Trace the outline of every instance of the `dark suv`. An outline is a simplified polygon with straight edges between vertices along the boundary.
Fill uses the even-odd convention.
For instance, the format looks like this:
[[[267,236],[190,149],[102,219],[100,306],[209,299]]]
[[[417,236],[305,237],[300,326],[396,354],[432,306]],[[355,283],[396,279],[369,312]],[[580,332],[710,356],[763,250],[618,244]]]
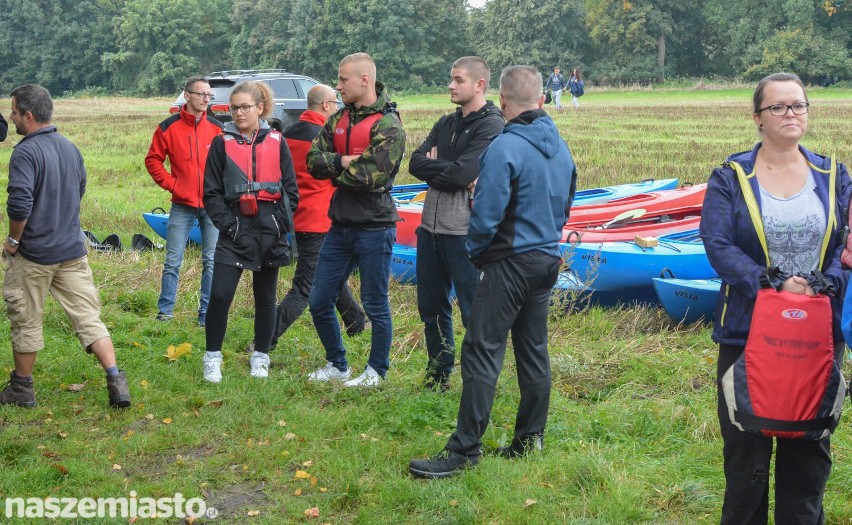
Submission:
[[[274,96],[275,108],[268,120],[271,126],[279,131],[291,124],[297,122],[299,117],[307,108],[307,103],[306,99],[308,90],[319,82],[313,78],[288,72],[280,69],[264,69],[260,70],[238,70],[214,72],[207,76],[213,95],[208,107],[208,112],[221,122],[231,121],[231,116],[229,112],[229,97],[234,85],[248,80],[265,82],[271,88]],[[182,91],[170,109],[170,113],[177,113],[186,101]]]

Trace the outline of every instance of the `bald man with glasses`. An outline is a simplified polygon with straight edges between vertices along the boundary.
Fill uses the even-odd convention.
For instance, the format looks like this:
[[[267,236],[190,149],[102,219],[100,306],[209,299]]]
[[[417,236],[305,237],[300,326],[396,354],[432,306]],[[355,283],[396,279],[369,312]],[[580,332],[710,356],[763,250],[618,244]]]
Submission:
[[[162,121],[155,131],[145,162],[147,170],[156,183],[171,194],[172,205],[170,210],[166,243],[166,253],[156,319],[162,321],[172,320],[178,285],[179,273],[190,232],[196,220],[199,224],[202,240],[202,271],[198,320],[199,326],[204,326],[212,281],[214,252],[218,238],[218,231],[209,219],[203,207],[203,180],[207,156],[212,140],[221,133],[222,126],[220,122],[206,114],[212,94],[208,79],[201,77],[192,77],[184,85],[184,95],[186,102],[179,112]],[[166,169],[165,162],[168,157],[170,170]]]

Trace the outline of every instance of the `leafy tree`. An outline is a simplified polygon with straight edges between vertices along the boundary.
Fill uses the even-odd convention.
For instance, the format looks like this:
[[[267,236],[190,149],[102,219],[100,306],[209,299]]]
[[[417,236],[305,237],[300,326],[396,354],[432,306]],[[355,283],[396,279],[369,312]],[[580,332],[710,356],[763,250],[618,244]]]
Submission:
[[[118,3],[114,0],[45,1],[39,0],[0,0],[0,38],[5,43],[0,48],[0,85],[7,92],[19,84],[37,82],[57,94],[67,91],[108,85],[110,76],[101,68],[100,55],[111,47],[111,19],[118,11]]]
[[[232,0],[127,0],[120,15],[114,19],[114,33],[117,44],[117,51],[104,53],[102,59],[105,69],[112,73],[115,85],[120,89],[140,92],[144,94],[163,94],[173,92],[189,76],[216,69],[227,63],[227,55],[231,37],[227,17],[222,13],[231,13]]]
[[[584,24],[585,12],[582,0],[490,0],[483,8],[471,11],[472,44],[476,52],[486,60],[494,71],[498,71],[508,65],[521,63],[535,65],[544,73],[559,65],[566,71],[575,66],[585,67],[593,57],[588,34]]]

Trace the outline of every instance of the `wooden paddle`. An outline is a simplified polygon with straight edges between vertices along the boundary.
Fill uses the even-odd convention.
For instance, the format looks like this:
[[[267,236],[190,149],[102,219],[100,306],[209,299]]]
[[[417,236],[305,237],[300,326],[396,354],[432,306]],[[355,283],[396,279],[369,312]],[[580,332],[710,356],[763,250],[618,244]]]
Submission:
[[[611,229],[625,226],[633,220],[641,217],[645,215],[646,211],[645,209],[635,209],[633,210],[628,210],[619,214],[611,220],[599,227],[601,229]]]

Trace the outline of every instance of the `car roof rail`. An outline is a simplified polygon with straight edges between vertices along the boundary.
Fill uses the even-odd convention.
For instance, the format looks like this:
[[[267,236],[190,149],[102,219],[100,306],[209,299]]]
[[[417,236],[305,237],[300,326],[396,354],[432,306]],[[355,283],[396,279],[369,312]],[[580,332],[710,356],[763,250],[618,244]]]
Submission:
[[[227,70],[214,72],[207,76],[211,77],[222,77],[238,75],[265,74],[294,74],[285,69],[252,69],[250,70]]]

